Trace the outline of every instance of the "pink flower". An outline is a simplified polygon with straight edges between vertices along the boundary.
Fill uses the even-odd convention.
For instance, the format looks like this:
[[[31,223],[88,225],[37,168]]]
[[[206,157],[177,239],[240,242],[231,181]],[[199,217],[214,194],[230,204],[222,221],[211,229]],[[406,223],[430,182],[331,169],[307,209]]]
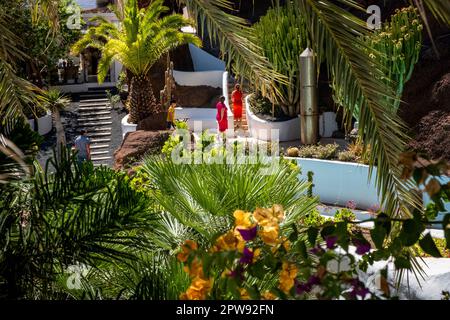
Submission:
[[[357,205],[355,201],[351,200],[349,201],[348,201],[346,206],[348,206],[346,207],[352,210],[356,209],[356,207]]]

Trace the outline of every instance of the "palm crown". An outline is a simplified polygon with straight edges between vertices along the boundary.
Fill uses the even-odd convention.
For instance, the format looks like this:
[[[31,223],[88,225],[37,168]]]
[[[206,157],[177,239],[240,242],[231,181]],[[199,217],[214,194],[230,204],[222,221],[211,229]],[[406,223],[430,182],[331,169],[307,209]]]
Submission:
[[[96,26],[90,28],[87,32],[72,48],[75,53],[79,53],[88,46],[100,49],[102,54],[98,68],[98,81],[103,82],[108,72],[110,64],[114,61],[120,62],[132,75],[129,102],[131,122],[136,122],[152,113],[149,109],[154,108],[155,100],[147,74],[152,66],[167,52],[183,44],[191,43],[200,46],[202,41],[194,35],[181,32],[180,29],[184,26],[193,24],[178,13],[161,17],[161,15],[169,10],[161,0],[154,1],[149,7],[139,10],[137,0],[128,0],[122,10],[112,7],[119,20],[119,26],[100,17],[96,17],[91,21],[98,22]]]

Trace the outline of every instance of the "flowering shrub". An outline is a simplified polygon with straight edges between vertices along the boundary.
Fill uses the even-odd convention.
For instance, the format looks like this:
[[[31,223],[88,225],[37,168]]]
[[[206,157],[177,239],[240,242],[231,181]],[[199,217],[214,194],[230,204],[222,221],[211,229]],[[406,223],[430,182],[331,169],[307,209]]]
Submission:
[[[435,257],[441,257],[441,253],[429,232],[423,235],[427,225],[441,223],[446,237],[446,248],[449,249],[450,231],[450,214],[446,215],[442,221],[430,221],[427,217],[434,217],[443,208],[442,200],[448,201],[450,194],[450,184],[441,184],[433,175],[450,174],[450,166],[441,162],[418,163],[414,156],[405,154],[400,161],[405,166],[404,175],[408,177],[414,176],[418,184],[424,184],[426,190],[435,202],[434,206],[430,206],[425,213],[414,210],[411,217],[406,219],[393,218],[384,213],[377,214],[375,218],[363,221],[354,221],[354,217],[349,210],[342,210],[339,218],[332,220],[310,221],[309,225],[295,224],[288,227],[283,225],[285,215],[282,207],[278,205],[266,209],[258,208],[252,213],[239,210],[234,212],[234,228],[216,238],[209,248],[201,249],[191,241],[186,242],[178,255],[178,260],[184,263],[185,270],[191,277],[191,286],[181,295],[182,299],[364,299],[391,299],[386,267],[379,275],[376,287],[369,290],[359,277],[359,271],[365,272],[374,262],[392,260],[397,270],[406,269],[411,270],[414,252],[418,245],[423,253]],[[367,221],[374,221],[374,228],[364,234],[361,229],[351,227]]]
[[[239,210],[234,212],[235,224],[233,229],[219,236],[208,250],[200,250],[195,242],[186,241],[177,257],[184,265],[185,270],[192,278],[191,286],[181,295],[181,299],[204,299],[208,298],[219,299],[305,299],[315,295],[315,298],[328,299],[343,297],[354,299],[375,296],[358,280],[356,271],[357,261],[352,255],[335,251],[338,243],[343,241],[329,231],[330,225],[322,232],[323,244],[316,244],[317,228],[302,235],[295,226],[292,230],[283,230],[284,211],[281,206],[276,205],[267,209],[258,208],[252,213]],[[355,236],[352,240],[357,246],[356,254],[365,255],[370,249],[370,245],[363,237]],[[339,228],[346,233],[346,229]],[[311,247],[307,249],[308,242]]]

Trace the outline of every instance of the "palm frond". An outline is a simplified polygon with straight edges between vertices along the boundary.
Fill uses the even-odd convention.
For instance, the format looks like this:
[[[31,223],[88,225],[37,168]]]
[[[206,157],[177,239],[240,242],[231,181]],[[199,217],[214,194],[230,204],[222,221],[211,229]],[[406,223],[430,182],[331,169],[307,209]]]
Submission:
[[[306,20],[311,35],[313,48],[318,54],[318,62],[325,61],[332,78],[332,86],[339,103],[347,114],[348,120],[353,116],[355,104],[361,106],[359,121],[360,134],[366,145],[372,146],[369,178],[376,165],[376,182],[385,210],[395,216],[410,216],[410,206],[421,209],[421,200],[411,191],[415,186],[410,182],[405,182],[400,179],[401,173],[398,163],[399,156],[404,150],[409,138],[404,124],[390,106],[395,96],[392,88],[382,80],[383,76],[383,67],[379,64],[370,60],[366,53],[374,51],[361,40],[370,32],[366,27],[365,23],[338,6],[328,1],[297,0],[299,9]],[[356,2],[349,0],[340,0],[347,5],[357,6]]]
[[[282,75],[274,71],[268,60],[264,57],[261,48],[255,45],[254,36],[251,29],[246,21],[239,17],[227,13],[224,11],[233,11],[231,2],[227,0],[218,0],[213,2],[206,0],[179,0],[180,3],[186,4],[189,11],[195,20],[199,22],[200,30],[203,34],[208,34],[211,42],[215,42],[219,44],[223,55],[229,66],[233,66],[234,70],[237,75],[248,77],[255,86],[261,89],[263,94],[269,93],[280,94],[273,85],[277,81],[286,83],[287,79]]]
[[[267,207],[278,203],[285,208],[287,214],[283,227],[288,227],[297,221],[299,217],[311,211],[317,203],[317,199],[304,196],[309,184],[307,182],[298,180],[298,173],[282,161],[279,170],[267,175],[261,171],[264,167],[261,163],[255,164],[248,163],[240,165],[214,164],[200,164],[196,165],[178,164],[168,161],[149,158],[144,163],[142,169],[156,189],[155,196],[163,211],[172,216],[182,224],[196,231],[201,239],[212,239],[218,232],[224,232],[230,228],[233,223],[232,213],[238,209],[251,211],[258,207]]]

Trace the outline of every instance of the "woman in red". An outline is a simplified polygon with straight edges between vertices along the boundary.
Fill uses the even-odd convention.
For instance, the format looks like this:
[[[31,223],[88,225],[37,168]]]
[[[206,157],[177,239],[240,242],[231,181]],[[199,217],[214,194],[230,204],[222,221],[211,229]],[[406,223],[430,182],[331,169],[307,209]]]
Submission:
[[[216,120],[217,120],[219,128],[219,133],[224,133],[228,128],[227,109],[224,102],[225,102],[225,97],[221,96],[219,101],[216,106],[217,110]]]
[[[232,98],[233,108],[234,118],[237,123],[238,127],[241,127],[243,103],[242,100],[243,95],[239,84],[235,84],[235,89],[232,93]]]

